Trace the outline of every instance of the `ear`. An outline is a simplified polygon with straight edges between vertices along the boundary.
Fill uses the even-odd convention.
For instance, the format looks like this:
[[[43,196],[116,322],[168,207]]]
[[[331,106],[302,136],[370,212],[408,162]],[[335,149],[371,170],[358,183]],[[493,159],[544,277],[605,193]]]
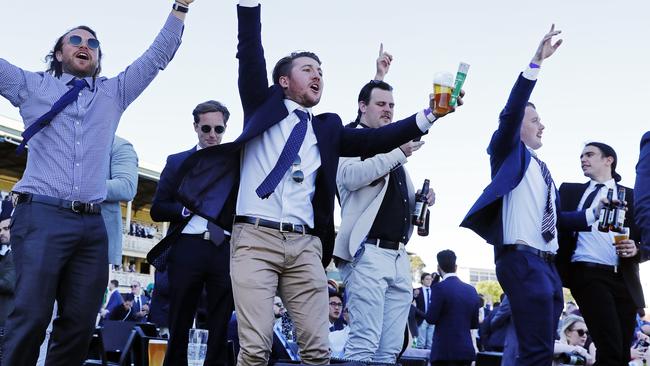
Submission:
[[[58,62],[62,62],[62,52],[60,51],[56,51],[55,56],[55,57]]]
[[[611,156],[607,156],[609,157],[606,157],[607,165],[610,166],[613,164],[614,160],[615,159]]]
[[[366,113],[368,107],[367,106],[364,101],[359,101],[358,103],[359,109],[362,113]]]
[[[280,76],[278,82],[279,80],[279,84],[283,89],[287,89],[289,87],[290,81],[289,76]]]
[[[194,125],[194,129],[196,133],[197,132],[198,134],[199,130],[198,123],[195,122],[193,125]]]

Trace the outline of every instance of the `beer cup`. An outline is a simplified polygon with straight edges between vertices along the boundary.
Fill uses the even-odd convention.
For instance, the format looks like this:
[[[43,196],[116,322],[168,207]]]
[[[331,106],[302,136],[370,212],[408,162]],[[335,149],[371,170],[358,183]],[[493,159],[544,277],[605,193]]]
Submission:
[[[167,340],[150,339],[148,343],[148,352],[149,366],[162,366],[163,364],[167,347]]]
[[[622,232],[618,233],[617,232],[614,236],[614,245],[615,245],[625,240],[628,240],[629,238],[629,228],[624,226]]]
[[[434,92],[435,108],[434,113],[437,115],[444,115],[450,112],[451,108],[449,104],[453,88],[454,79],[454,75],[450,73],[446,72],[439,72],[434,75],[434,84],[433,82]]]

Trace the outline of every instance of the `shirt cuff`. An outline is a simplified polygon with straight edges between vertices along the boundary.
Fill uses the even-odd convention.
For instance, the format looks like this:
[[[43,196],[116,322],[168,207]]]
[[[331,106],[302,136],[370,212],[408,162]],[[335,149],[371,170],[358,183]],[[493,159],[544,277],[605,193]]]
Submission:
[[[436,120],[435,116],[434,118],[433,116],[433,120],[429,120],[430,116],[429,118],[425,115],[425,111],[424,110],[419,112],[416,115],[416,122],[421,131],[424,133],[431,127]]]
[[[257,7],[259,4],[259,0],[239,0],[239,5],[243,7]]]
[[[591,226],[592,224],[596,222],[594,211],[592,208],[590,208],[586,210],[586,216],[587,226]]]
[[[533,81],[537,79],[540,71],[540,68],[532,68],[528,67],[523,71],[522,75],[527,79]]]

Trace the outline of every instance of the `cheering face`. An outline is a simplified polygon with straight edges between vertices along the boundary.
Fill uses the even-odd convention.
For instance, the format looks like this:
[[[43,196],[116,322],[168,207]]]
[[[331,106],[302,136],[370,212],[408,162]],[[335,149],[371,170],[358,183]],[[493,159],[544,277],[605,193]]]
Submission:
[[[63,44],[61,50],[56,52],[55,56],[58,61],[62,63],[63,72],[73,75],[80,78],[93,76],[97,68],[99,56],[98,57],[99,48],[89,46],[89,39],[93,46],[95,38],[89,31],[81,29],[74,29],[64,36]],[[82,40],[78,43],[79,38]]]
[[[585,176],[591,178],[606,176],[607,172],[611,172],[611,166],[613,162],[613,157],[604,157],[601,150],[595,146],[585,146],[580,157],[581,167]]]
[[[310,108],[318,104],[321,97],[323,88],[322,71],[320,66],[317,61],[309,57],[300,57],[293,60],[291,70],[288,76],[280,76],[279,83],[284,90],[287,98],[294,101],[304,107]]]
[[[393,113],[395,104],[393,98],[392,92],[374,87],[371,92],[368,106],[362,101],[359,102],[359,108],[362,114],[362,122],[369,127],[374,128],[378,128],[386,125],[392,122],[393,118]]]
[[[520,139],[525,145],[534,150],[539,149],[542,145],[542,134],[545,127],[541,122],[539,116],[534,108],[527,105],[520,131]]]
[[[226,127],[223,114],[222,112],[210,112],[199,115],[199,122],[194,124],[194,128],[198,138],[198,145],[202,148],[218,145],[220,144]]]

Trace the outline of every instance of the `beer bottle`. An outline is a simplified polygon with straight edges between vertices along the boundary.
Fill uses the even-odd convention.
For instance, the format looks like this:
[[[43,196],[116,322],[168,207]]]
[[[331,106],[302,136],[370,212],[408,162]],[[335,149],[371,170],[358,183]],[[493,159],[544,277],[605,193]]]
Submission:
[[[413,225],[418,226],[418,227],[424,224],[426,220],[427,206],[427,194],[429,191],[429,186],[430,182],[429,179],[425,179],[422,189],[420,193],[416,193],[415,200],[415,209],[413,213]]]
[[[425,222],[421,225],[417,227],[417,234],[420,236],[428,236],[429,234],[429,226],[430,210],[426,208],[426,213]]]
[[[607,198],[609,202],[601,208],[598,226],[598,230],[602,232],[609,232],[611,222],[610,218],[613,205],[612,201],[613,199],[613,189],[608,189]]]
[[[617,232],[622,232],[623,230],[625,218],[625,194],[626,196],[625,188],[619,187],[617,192],[618,202],[614,207],[611,214],[610,230]]]

